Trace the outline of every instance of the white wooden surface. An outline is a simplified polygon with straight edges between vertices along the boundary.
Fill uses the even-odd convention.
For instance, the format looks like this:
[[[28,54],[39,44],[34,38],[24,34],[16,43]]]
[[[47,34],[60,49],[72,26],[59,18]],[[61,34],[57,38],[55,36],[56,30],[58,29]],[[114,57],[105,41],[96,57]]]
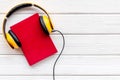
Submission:
[[[2,22],[6,12],[12,7],[17,4],[19,3],[28,2],[33,2],[38,4],[45,8],[49,13],[52,19],[55,26],[55,29],[59,29],[60,30],[64,33],[66,40],[66,45],[65,50],[62,56],[57,64],[56,69],[57,80],[120,80],[120,0],[0,0],[0,80],[52,80],[52,69],[53,63],[57,56],[58,56],[59,52],[55,55],[48,58],[31,67],[28,65],[24,56],[20,49],[18,50],[12,50],[6,43],[3,37],[2,32]],[[38,10],[31,10],[30,8],[26,8],[15,13],[9,20],[7,24],[7,30],[12,25],[31,15]],[[62,46],[61,42],[62,40],[61,36],[59,34],[53,33],[51,37],[55,44],[58,50],[60,50]]]

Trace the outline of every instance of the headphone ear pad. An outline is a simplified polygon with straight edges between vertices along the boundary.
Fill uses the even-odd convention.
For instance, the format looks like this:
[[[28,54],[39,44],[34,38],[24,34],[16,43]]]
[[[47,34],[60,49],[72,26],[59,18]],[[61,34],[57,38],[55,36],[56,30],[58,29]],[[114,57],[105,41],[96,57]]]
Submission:
[[[20,48],[18,46],[11,35],[8,33],[6,33],[6,38],[8,42],[12,48]]]
[[[11,39],[8,41],[13,43],[11,44],[14,48],[18,48],[21,47],[21,44],[16,35],[10,30],[8,32],[9,36],[8,34],[8,39]]]
[[[40,23],[42,27],[42,29],[43,29],[45,33],[49,35],[49,33],[44,22],[43,17],[44,16],[40,16]]]
[[[51,26],[50,21],[46,15],[42,15],[44,16],[40,16],[40,21],[42,25],[42,26],[46,33],[50,34],[52,31],[53,30]]]

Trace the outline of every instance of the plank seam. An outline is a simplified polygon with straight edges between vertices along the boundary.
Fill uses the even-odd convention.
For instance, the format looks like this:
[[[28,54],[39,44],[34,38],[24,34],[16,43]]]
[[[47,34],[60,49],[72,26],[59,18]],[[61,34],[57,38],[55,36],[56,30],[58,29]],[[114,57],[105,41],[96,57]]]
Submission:
[[[110,75],[104,74],[100,75],[102,74],[92,74],[84,75],[86,74],[80,75],[73,75],[75,74],[68,75],[64,74],[66,75],[55,75],[58,76],[102,76],[100,77],[105,76],[120,76],[120,74],[116,74]],[[0,75],[1,76],[53,76],[51,75],[35,75],[37,74],[33,75],[35,74],[29,75],[23,75],[25,74],[21,75],[12,75],[6,74],[8,75]]]
[[[85,15],[83,14],[88,15],[120,15],[120,13],[101,13],[103,12],[99,13],[91,13],[93,12],[86,13],[82,12],[84,13],[80,12],[81,13],[73,12],[75,13],[69,12],[65,12],[67,13],[47,13],[49,14],[53,14],[57,15],[55,14],[66,15],[80,15],[78,14]],[[26,12],[23,12],[19,13],[21,12],[17,12],[13,14],[32,14],[34,12],[28,12],[30,13]],[[7,14],[5,13],[0,13],[1,14]],[[41,14],[45,14],[43,13],[38,13]]]

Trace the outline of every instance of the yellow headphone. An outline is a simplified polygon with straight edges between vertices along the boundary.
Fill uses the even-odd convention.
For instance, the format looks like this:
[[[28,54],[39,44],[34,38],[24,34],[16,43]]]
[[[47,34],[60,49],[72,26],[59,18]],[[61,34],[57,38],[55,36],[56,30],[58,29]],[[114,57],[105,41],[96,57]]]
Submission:
[[[21,47],[21,44],[19,40],[15,34],[10,30],[9,30],[7,34],[6,31],[5,31],[7,19],[16,11],[19,9],[27,7],[32,7],[33,6],[38,8],[43,11],[46,15],[40,16],[40,24],[41,24],[43,29],[45,32],[45,33],[49,35],[53,30],[54,28],[49,15],[48,14],[46,10],[36,4],[28,3],[22,3],[24,4],[20,4],[12,8],[6,15],[3,22],[3,34],[6,40],[11,47],[12,48],[17,48]]]

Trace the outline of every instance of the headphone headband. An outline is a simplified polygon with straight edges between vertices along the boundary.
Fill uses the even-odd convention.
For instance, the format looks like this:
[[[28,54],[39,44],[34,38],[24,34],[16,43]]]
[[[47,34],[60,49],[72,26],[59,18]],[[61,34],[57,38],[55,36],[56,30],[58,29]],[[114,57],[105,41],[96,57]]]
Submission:
[[[48,17],[49,21],[50,19],[50,24],[53,30],[53,25],[51,21],[50,17],[46,10],[44,9],[40,6],[36,4],[28,3],[21,3],[23,4],[19,4],[12,8],[6,15],[3,21],[3,35],[5,38],[7,42],[8,42],[6,38],[6,30],[5,32],[7,19],[8,18],[15,12],[20,9],[27,7],[32,7],[33,6],[38,8],[44,12]]]
[[[29,3],[24,3],[26,4],[20,4],[14,7],[8,12],[6,16],[7,18],[11,16],[13,13],[22,8],[29,7],[33,5]]]

